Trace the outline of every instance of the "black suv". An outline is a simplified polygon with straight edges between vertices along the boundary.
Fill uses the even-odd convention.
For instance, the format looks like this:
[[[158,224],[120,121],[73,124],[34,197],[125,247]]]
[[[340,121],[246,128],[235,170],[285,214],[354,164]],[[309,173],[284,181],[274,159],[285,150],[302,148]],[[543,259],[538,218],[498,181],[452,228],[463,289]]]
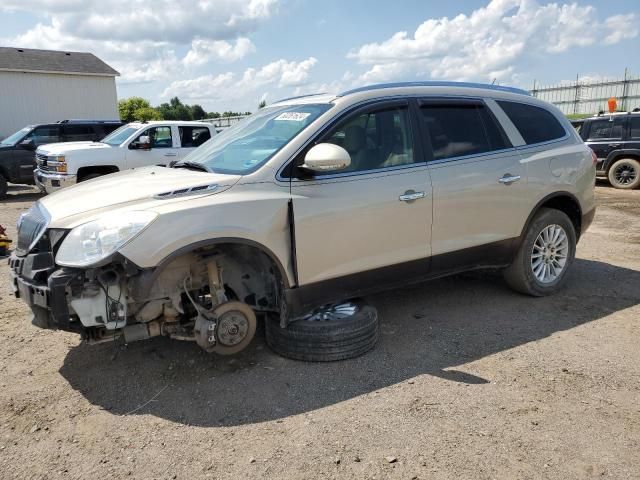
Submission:
[[[640,187],[640,112],[636,108],[633,112],[625,113],[618,112],[611,114],[605,114],[601,113],[593,117],[585,118],[579,130],[579,134],[589,147],[597,154],[597,176],[607,177],[613,187],[623,189],[632,189]]]
[[[36,167],[35,156],[35,151],[38,146],[51,143],[81,141],[99,141],[124,123],[118,120],[64,120],[56,123],[32,125],[28,126],[0,141],[0,199],[7,193],[7,182],[13,183],[30,184],[34,183],[33,171]]]

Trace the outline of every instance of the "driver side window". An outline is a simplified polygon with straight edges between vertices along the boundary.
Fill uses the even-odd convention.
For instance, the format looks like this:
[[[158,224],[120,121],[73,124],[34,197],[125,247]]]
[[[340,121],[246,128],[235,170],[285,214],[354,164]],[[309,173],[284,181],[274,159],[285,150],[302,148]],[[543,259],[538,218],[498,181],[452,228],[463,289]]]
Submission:
[[[335,173],[367,171],[410,164],[414,163],[414,150],[409,118],[409,111],[407,107],[393,107],[364,113],[350,117],[343,121],[325,138],[324,142],[340,146],[348,152],[351,158],[350,166]]]
[[[140,138],[144,136],[149,136],[149,144],[150,148],[172,148],[173,146],[171,131],[171,127],[167,126],[161,126],[149,128],[140,134],[132,143],[136,144],[140,144]]]

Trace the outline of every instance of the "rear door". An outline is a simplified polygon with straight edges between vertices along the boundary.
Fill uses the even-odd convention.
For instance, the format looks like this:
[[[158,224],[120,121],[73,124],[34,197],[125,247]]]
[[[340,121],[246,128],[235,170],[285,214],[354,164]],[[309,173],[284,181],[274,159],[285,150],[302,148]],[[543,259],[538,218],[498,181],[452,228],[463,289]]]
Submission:
[[[420,144],[415,142],[417,131],[416,118],[405,99],[371,104],[346,115],[333,127],[319,137],[314,144],[327,142],[343,146],[351,156],[351,165],[341,171],[307,177],[293,178],[291,184],[293,211],[295,222],[295,242],[299,285],[331,281],[324,284],[341,296],[376,286],[405,282],[409,279],[427,273],[431,230],[431,182]],[[297,159],[298,165],[304,157],[305,150]]]
[[[179,160],[183,158],[211,138],[211,132],[207,126],[196,126],[190,125],[188,126],[178,126],[178,130],[180,142],[180,147],[178,153]]]
[[[87,141],[91,141],[95,140],[95,134],[92,125],[69,124],[65,124],[62,128],[63,128],[63,133],[64,141],[66,142]]]
[[[609,155],[613,150],[621,148],[623,139],[623,134],[626,128],[626,124],[627,116],[612,115],[610,116],[604,116],[595,120],[588,122],[588,131],[585,133],[586,137],[586,142],[595,153],[598,159],[597,164],[598,170],[603,170],[606,166],[605,161]]]
[[[526,173],[519,156],[489,108],[481,99],[423,98],[420,102],[420,118],[429,159],[429,168],[433,185],[432,265],[434,273],[458,270],[481,264],[502,264],[508,255],[511,240],[520,234],[521,220],[527,216],[527,202],[525,197]]]

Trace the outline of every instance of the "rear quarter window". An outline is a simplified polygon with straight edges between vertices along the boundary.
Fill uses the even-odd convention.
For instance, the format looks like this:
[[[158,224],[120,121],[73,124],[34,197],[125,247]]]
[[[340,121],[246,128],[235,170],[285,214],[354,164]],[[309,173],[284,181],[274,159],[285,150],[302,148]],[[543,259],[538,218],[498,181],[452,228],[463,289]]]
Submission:
[[[508,101],[496,101],[515,126],[523,138],[527,145],[545,142],[555,140],[564,137],[566,133],[565,129],[554,115],[550,112],[543,108],[531,105]]]

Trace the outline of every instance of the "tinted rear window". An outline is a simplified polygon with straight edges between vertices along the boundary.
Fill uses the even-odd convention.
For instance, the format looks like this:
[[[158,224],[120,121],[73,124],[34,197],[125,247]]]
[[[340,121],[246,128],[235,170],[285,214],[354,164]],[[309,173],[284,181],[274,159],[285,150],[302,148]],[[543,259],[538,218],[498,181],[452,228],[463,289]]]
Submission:
[[[588,137],[589,140],[607,139],[613,138],[614,139],[621,139],[622,137],[625,124],[624,122],[625,118],[620,116],[612,117],[607,116],[590,122]]]
[[[445,103],[438,102],[433,104],[428,103],[421,106],[422,115],[428,130],[434,160],[484,153],[503,149],[509,147],[500,130],[484,106],[479,104]]]
[[[523,138],[527,145],[549,141],[561,138],[566,135],[566,131],[554,115],[545,109],[536,106],[507,101],[496,101],[515,126]]]

